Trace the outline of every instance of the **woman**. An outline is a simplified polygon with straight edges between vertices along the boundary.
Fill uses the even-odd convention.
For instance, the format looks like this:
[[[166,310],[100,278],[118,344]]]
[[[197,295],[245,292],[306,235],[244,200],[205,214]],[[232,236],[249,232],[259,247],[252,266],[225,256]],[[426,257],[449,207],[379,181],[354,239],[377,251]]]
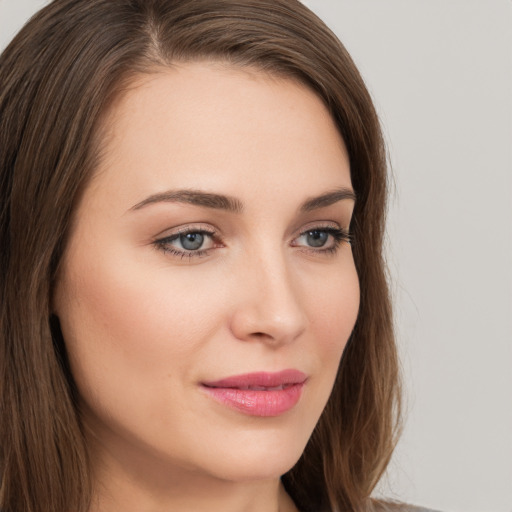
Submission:
[[[378,121],[365,85],[343,46],[312,12],[295,0],[55,0],[31,20],[0,57],[1,280],[1,507],[3,511],[156,511],[165,510],[366,511],[399,508],[370,499],[395,446],[399,412],[398,373],[390,306],[381,252],[386,198],[386,157]]]

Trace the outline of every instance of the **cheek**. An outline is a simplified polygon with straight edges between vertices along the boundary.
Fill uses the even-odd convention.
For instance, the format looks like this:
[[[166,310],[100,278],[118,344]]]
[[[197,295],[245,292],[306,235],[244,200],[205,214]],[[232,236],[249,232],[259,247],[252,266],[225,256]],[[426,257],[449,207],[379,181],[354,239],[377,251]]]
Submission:
[[[309,287],[303,287],[311,334],[311,342],[308,347],[310,360],[315,361],[315,366],[318,386],[314,388],[315,396],[311,402],[319,404],[318,413],[319,416],[332,390],[342,355],[356,322],[358,314],[360,301],[360,290],[358,276],[351,256],[337,269],[330,268],[328,274],[318,275],[316,280],[308,279]],[[307,289],[311,290],[311,284],[315,281],[322,284],[312,292],[306,293]]]
[[[330,267],[326,273],[322,272],[313,277],[309,274],[307,280],[302,282],[302,294],[304,307],[308,314],[309,334],[298,348],[298,352],[304,354],[304,362],[311,371],[310,384],[305,388],[304,402],[307,406],[300,410],[300,423],[304,436],[304,443],[306,443],[323,411],[332,391],[342,355],[355,324],[359,310],[360,292],[358,277],[351,257],[345,264],[337,268]],[[313,282],[321,285],[312,289]]]
[[[208,374],[212,367],[223,372],[249,368],[247,353],[258,353],[258,348],[230,337],[229,324],[230,315],[238,306],[244,275],[220,271],[214,273],[208,265],[199,265],[190,272],[165,264],[147,264],[138,256],[126,257],[119,261],[115,254],[88,250],[83,245],[66,266],[58,291],[56,303],[75,381],[88,411],[87,419],[97,434],[115,442],[126,439],[134,446],[170,457],[182,464],[225,471],[230,475],[268,466],[268,460],[275,456],[276,474],[289,469],[303,449],[329,397],[342,353],[356,319],[359,302],[358,279],[352,264],[342,265],[338,271],[327,265],[320,270],[301,264],[294,268],[294,296],[308,318],[308,329],[297,343],[284,347],[276,361],[305,369],[311,374],[311,385],[305,390],[301,406],[278,429],[249,429],[244,419],[217,412],[194,388],[195,377]],[[242,449],[247,453],[247,461],[241,461],[239,454]]]
[[[61,291],[57,294],[58,311],[74,377],[84,399],[102,403],[106,409],[113,406],[119,393],[136,397],[150,396],[157,386],[172,387],[172,383],[191,369],[189,364],[200,350],[202,344],[214,329],[215,313],[212,309],[214,301],[205,299],[210,295],[208,290],[199,295],[164,268],[146,267],[126,257],[122,262],[102,252],[102,259],[95,259],[84,250],[81,256],[73,258],[73,265],[68,267],[61,284]]]
[[[315,293],[308,294],[308,304],[310,324],[322,349],[328,359],[335,356],[339,359],[354,327],[358,315],[360,300],[360,291],[358,277],[352,261],[345,269],[324,279],[322,288]]]

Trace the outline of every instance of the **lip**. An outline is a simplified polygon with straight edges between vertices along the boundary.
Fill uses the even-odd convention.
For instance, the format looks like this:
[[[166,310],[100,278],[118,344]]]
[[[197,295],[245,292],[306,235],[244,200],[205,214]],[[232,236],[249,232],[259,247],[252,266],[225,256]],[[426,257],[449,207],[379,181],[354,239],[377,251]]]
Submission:
[[[307,379],[307,375],[297,370],[290,369],[277,372],[258,372],[232,376],[215,381],[201,382],[202,389],[213,399],[229,407],[251,416],[271,417],[281,415],[294,407],[300,399],[304,385]]]

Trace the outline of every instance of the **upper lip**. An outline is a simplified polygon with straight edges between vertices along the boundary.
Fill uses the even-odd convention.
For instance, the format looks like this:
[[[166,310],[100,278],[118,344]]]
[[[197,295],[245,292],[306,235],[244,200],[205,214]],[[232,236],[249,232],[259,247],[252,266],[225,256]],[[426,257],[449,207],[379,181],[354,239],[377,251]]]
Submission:
[[[299,370],[291,369],[287,369],[279,372],[256,372],[232,376],[215,381],[209,381],[201,383],[208,387],[224,388],[259,387],[266,388],[297,384],[303,384],[306,380],[308,376]]]

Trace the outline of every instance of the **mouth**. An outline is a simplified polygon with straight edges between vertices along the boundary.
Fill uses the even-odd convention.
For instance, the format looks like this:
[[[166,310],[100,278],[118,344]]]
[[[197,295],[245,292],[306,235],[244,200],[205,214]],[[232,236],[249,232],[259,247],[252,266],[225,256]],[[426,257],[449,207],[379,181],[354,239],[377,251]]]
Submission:
[[[253,416],[267,417],[278,416],[293,408],[298,402],[301,396],[303,388],[307,380],[306,374],[297,370],[286,370],[274,373],[260,372],[234,376],[215,381],[205,382],[201,384],[203,390],[212,398],[219,403],[245,414]]]

